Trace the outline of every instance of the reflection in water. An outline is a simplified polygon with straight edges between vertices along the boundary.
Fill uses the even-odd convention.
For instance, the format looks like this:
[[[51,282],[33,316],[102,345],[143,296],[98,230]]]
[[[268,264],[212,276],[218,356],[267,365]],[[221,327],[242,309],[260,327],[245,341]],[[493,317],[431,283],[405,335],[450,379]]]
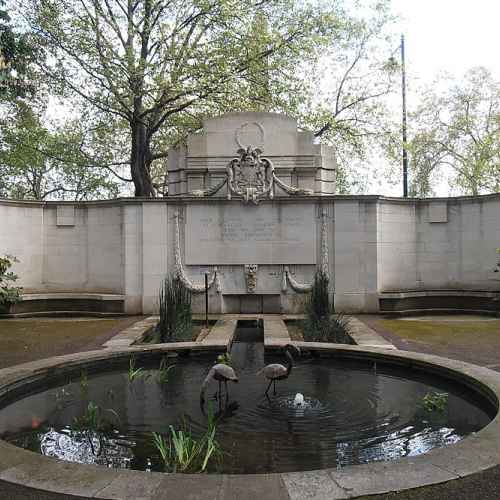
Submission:
[[[133,457],[132,447],[134,443],[125,439],[114,438],[110,438],[97,432],[81,433],[68,432],[64,430],[60,432],[52,429],[40,434],[40,450],[43,455],[54,457],[64,460],[81,463],[103,465],[116,468],[128,468]]]
[[[439,379],[378,365],[375,371],[373,365],[325,358],[298,358],[290,378],[280,382],[276,395],[264,396],[267,380],[255,374],[266,364],[285,361],[280,353],[265,357],[262,343],[235,342],[232,351],[232,362],[241,382],[231,387],[230,398],[214,400],[215,385],[207,392],[208,400],[217,419],[217,439],[225,453],[222,472],[243,473],[304,470],[331,467],[417,455],[435,447],[453,443],[485,426],[491,419],[492,410],[470,390]],[[162,462],[152,443],[151,432],[168,434],[170,425],[179,429],[185,423],[196,437],[202,435],[206,428],[207,418],[199,404],[200,385],[216,358],[208,355],[176,360],[167,384],[158,383],[154,373],[157,366],[151,368],[152,377],[129,381],[125,371],[103,372],[88,377],[88,388],[82,392],[77,379],[25,397],[0,410],[0,436],[29,449],[67,460],[146,470],[162,470]],[[87,436],[69,430],[73,423],[86,411],[91,401],[99,406],[105,415],[119,415],[113,422],[113,429]],[[421,401],[428,392],[445,392],[449,395],[445,411],[430,413],[421,406]],[[300,406],[294,402],[298,391],[304,396]]]

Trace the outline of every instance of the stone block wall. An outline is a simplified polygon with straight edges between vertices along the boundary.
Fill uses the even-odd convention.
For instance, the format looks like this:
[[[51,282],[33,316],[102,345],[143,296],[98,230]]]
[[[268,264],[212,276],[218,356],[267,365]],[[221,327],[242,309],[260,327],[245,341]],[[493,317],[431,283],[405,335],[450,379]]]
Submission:
[[[285,265],[298,283],[310,283],[315,269],[325,255],[332,282],[336,308],[346,312],[377,312],[381,299],[391,293],[438,291],[493,293],[500,291],[498,273],[492,273],[496,263],[496,248],[500,248],[500,195],[484,196],[429,200],[384,198],[376,196],[308,196],[261,201],[257,207],[244,205],[240,200],[199,200],[172,198],[152,200],[130,199],[76,203],[0,201],[0,256],[9,252],[21,260],[15,267],[26,293],[69,292],[121,294],[125,297],[125,311],[131,314],[156,312],[159,285],[167,272],[175,270],[176,214],[179,214],[180,253],[186,273],[195,284],[203,284],[205,274],[218,267],[222,290],[210,289],[210,308],[213,313],[236,312],[258,307],[268,312],[298,313],[302,311],[306,295],[296,292],[288,285],[285,292],[281,287]],[[219,213],[223,220],[251,210],[263,220],[275,220],[272,231],[286,239],[286,224],[302,224],[310,245],[304,241],[300,250],[265,253],[262,249],[255,252],[255,259],[233,255],[232,261],[220,262],[204,240],[202,222],[188,219],[199,213]],[[247,292],[243,264],[258,264],[257,288],[253,294]],[[205,299],[201,293],[193,298],[194,310],[202,312]],[[286,218],[287,207],[304,215],[293,223]],[[245,245],[252,249],[251,237]],[[263,225],[262,234],[269,230]]]
[[[404,202],[400,200],[380,200],[378,212],[378,288],[380,292],[415,290],[499,290],[499,283],[492,272],[495,262],[496,248],[500,247],[500,196],[494,196],[454,198],[434,200],[422,200],[412,203]]]

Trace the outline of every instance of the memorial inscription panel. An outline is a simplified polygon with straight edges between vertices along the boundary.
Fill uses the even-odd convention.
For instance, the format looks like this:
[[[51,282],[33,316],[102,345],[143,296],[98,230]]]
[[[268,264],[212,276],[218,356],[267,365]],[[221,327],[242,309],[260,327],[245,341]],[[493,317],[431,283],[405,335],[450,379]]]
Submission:
[[[187,265],[202,264],[215,265],[262,264],[316,264],[316,231],[315,208],[313,204],[261,204],[257,206],[250,206],[237,203],[216,206],[198,205],[187,206],[186,229],[185,261]]]

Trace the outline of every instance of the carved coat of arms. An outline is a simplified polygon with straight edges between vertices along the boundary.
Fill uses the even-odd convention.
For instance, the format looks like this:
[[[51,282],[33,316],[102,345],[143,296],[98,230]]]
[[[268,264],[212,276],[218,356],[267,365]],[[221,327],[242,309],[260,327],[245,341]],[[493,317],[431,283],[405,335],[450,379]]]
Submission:
[[[228,199],[231,199],[231,194],[241,195],[246,202],[251,201],[257,205],[259,198],[266,196],[273,197],[273,189],[274,169],[272,164],[269,160],[260,157],[262,152],[259,148],[253,149],[249,146],[238,150],[239,158],[234,158],[229,164],[227,168],[228,190]]]

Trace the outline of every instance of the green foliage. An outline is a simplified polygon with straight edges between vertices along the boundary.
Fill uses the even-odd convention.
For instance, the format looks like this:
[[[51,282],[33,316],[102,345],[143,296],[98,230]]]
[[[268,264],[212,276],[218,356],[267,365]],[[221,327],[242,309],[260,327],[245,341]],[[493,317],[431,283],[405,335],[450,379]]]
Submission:
[[[313,284],[306,307],[308,317],[314,322],[320,321],[321,319],[329,317],[333,310],[330,300],[328,286],[329,288],[329,279],[326,273],[321,270],[317,270],[315,274]]]
[[[448,400],[448,393],[429,392],[423,397],[421,402],[422,406],[426,411],[431,412],[443,412],[446,408]]]
[[[161,361],[158,372],[157,381],[161,384],[168,382],[170,375],[170,371],[177,365],[169,365],[168,358],[168,357],[164,356]]]
[[[109,178],[109,169],[96,166],[87,153],[87,137],[80,120],[68,121],[61,126],[43,125],[45,108],[43,104],[19,101],[11,105],[8,114],[0,123],[0,131],[3,141],[3,146],[0,151],[0,171],[1,177],[0,196],[18,199],[33,199],[37,200],[56,199],[82,200],[103,197],[115,197],[118,193],[117,183]],[[94,139],[94,147],[99,148],[98,142]],[[105,163],[106,158],[102,158],[101,165]]]
[[[413,175],[411,194],[415,196],[429,196],[434,194],[434,186],[445,178],[455,192],[474,195],[500,191],[500,83],[485,68],[477,67],[470,70],[458,82],[447,77],[437,80],[432,86],[421,93],[421,104],[410,117],[412,125],[412,136],[408,146]],[[397,144],[397,149],[398,155],[402,144]]]
[[[21,299],[22,287],[18,287],[11,285],[19,278],[16,274],[9,270],[15,262],[18,262],[18,259],[10,255],[5,255],[0,258],[0,307],[8,307],[12,304],[20,301]]]
[[[205,472],[210,462],[216,462],[221,460],[222,456],[221,448],[215,437],[216,431],[216,423],[210,406],[209,405],[208,421],[208,425],[206,430],[202,436],[198,438],[194,436],[184,423],[184,429],[176,430],[171,425],[169,428],[170,432],[168,438],[158,433],[153,433],[153,443],[160,454],[167,472],[180,473],[194,473]]]
[[[33,43],[29,33],[22,33],[14,29],[12,25],[10,16],[5,8],[5,0],[0,0],[0,96],[1,100],[22,97],[34,92],[34,87],[29,81],[29,64],[35,57],[39,56],[39,52]]]
[[[216,116],[228,111],[261,110],[281,112],[298,117],[300,124],[316,130],[329,123],[328,131],[322,135],[323,140],[336,145],[349,144],[339,157],[345,160],[351,150],[357,152],[361,162],[370,140],[383,132],[384,112],[379,100],[391,90],[394,65],[387,62],[393,43],[385,38],[391,19],[388,0],[380,0],[362,9],[343,0],[337,2],[274,0],[262,4],[251,0],[206,2],[175,0],[155,0],[134,3],[134,8],[127,9],[117,0],[106,2],[105,7],[98,0],[18,0],[20,13],[30,26],[46,56],[39,59],[39,67],[54,88],[75,102],[85,103],[90,111],[115,124],[127,143],[126,149],[130,154],[129,165],[136,195],[149,196],[165,192],[165,161],[167,148],[182,143],[188,134],[200,128],[203,117]],[[317,82],[328,77],[328,91]]]
[[[191,292],[174,276],[170,275],[165,278],[160,289],[159,296],[159,308],[160,320],[158,325],[161,342],[169,342],[177,339],[183,339],[191,335],[192,325]]]
[[[306,306],[306,314],[303,323],[303,335],[305,341],[325,342],[353,344],[352,340],[349,335],[349,320],[342,314],[333,315],[333,305],[330,300],[329,293],[329,280],[327,275],[322,270],[318,270],[315,274],[313,285]]]
[[[90,445],[93,455],[99,455],[103,447],[103,434],[114,429],[114,424],[106,414],[108,414],[119,423],[119,415],[112,409],[106,409],[104,412],[98,405],[91,400],[88,404],[86,409],[82,415],[74,418],[71,428],[72,432],[86,437]],[[97,450],[94,445],[94,437],[99,441],[99,447]]]
[[[324,342],[348,344],[354,344],[349,334],[349,321],[347,317],[341,313],[337,314],[336,316],[324,317],[311,323],[307,318],[304,323],[303,332],[304,340],[315,342]]]
[[[144,378],[149,378],[150,375],[145,371],[143,367],[139,367],[137,368],[135,367],[136,363],[136,359],[132,356],[129,360],[128,377],[129,381],[132,382],[137,379]]]
[[[225,364],[229,366],[232,366],[231,361],[231,354],[228,352],[224,353],[217,356],[217,363],[221,364]]]
[[[89,384],[87,371],[82,371],[80,377],[79,383],[81,392],[85,394],[88,392]]]

